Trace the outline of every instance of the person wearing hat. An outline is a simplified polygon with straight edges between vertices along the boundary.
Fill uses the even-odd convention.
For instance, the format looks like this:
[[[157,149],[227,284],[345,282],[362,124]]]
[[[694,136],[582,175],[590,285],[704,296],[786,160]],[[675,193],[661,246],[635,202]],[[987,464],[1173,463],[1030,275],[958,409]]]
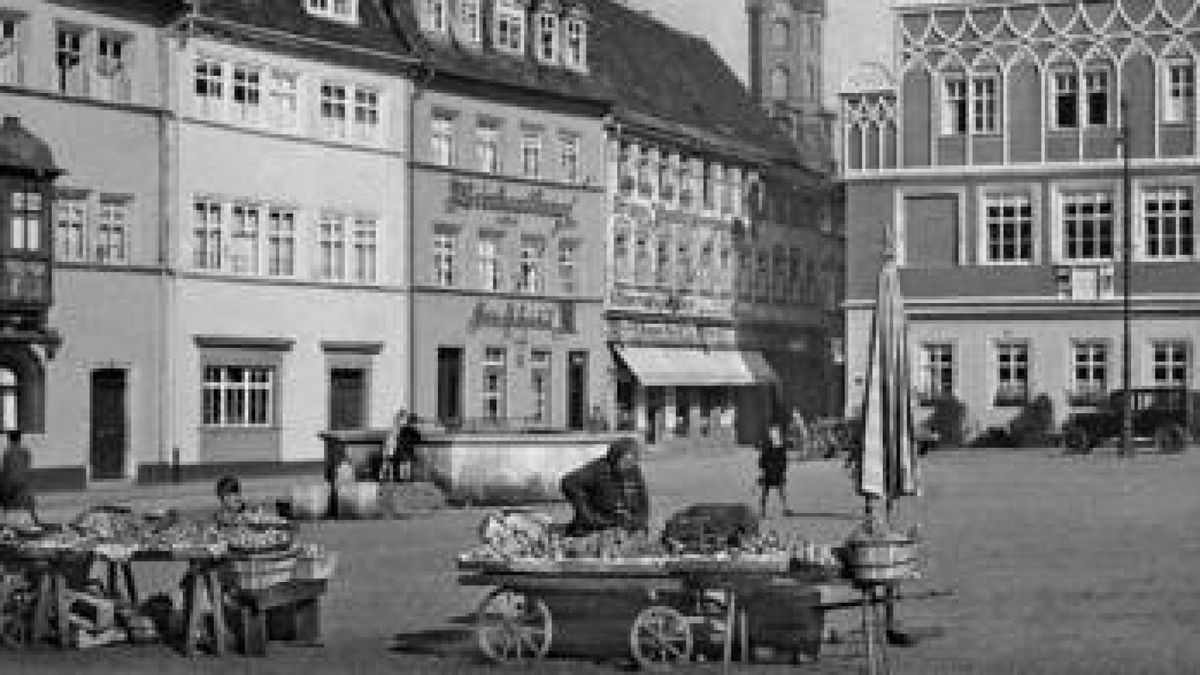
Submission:
[[[605,456],[596,459],[568,473],[561,481],[561,490],[573,507],[574,515],[565,532],[570,536],[582,536],[608,529],[621,529],[631,532],[648,532],[649,504],[644,477],[638,463],[638,449],[633,439],[622,439],[612,444]]]

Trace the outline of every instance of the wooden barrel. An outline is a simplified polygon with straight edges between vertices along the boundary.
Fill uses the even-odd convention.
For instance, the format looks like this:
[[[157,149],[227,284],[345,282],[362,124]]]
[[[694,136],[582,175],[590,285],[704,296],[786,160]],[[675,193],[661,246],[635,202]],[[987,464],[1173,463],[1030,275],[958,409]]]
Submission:
[[[290,495],[291,511],[291,517],[300,520],[315,520],[325,518],[328,512],[330,497],[330,489],[328,484],[323,482],[292,486]]]
[[[348,518],[371,518],[376,517],[380,514],[381,504],[379,483],[368,481],[353,482],[340,485],[337,497],[339,517]]]

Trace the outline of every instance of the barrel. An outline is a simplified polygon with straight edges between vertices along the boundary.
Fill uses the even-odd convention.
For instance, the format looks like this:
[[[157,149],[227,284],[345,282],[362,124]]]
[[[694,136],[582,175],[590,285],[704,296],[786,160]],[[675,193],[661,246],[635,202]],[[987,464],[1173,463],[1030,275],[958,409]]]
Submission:
[[[379,482],[365,481],[344,484],[338,488],[337,505],[339,517],[350,518],[372,518],[380,515],[380,487]]]
[[[330,489],[328,483],[313,483],[302,485],[296,485],[292,487],[290,496],[291,506],[291,517],[300,520],[315,520],[324,518],[328,512],[330,497]]]

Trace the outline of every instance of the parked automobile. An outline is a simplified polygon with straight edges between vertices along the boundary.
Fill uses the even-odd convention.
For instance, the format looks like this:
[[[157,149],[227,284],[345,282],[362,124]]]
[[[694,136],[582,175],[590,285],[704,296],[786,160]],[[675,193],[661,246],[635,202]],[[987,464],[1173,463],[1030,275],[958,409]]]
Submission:
[[[1132,435],[1136,443],[1152,442],[1158,451],[1168,453],[1181,452],[1189,441],[1192,427],[1193,392],[1181,387],[1151,387],[1130,389]],[[1118,391],[1099,401],[1094,410],[1071,413],[1063,424],[1063,443],[1068,452],[1085,453],[1108,441],[1122,436],[1124,391]]]

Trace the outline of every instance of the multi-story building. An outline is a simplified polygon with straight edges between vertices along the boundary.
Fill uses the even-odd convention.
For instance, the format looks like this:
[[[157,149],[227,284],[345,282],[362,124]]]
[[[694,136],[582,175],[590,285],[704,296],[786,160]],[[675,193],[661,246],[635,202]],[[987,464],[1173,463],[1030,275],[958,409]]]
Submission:
[[[822,175],[803,168],[791,144],[706,42],[678,32],[618,3],[596,3],[595,69],[612,88],[613,119],[609,127],[608,190],[611,207],[606,302],[610,340],[615,356],[617,428],[640,430],[652,443],[682,437],[688,444],[707,437],[719,442],[757,440],[770,414],[797,407],[810,414],[823,408],[827,394],[819,364],[826,356],[820,283],[829,210]]]
[[[532,428],[584,429],[595,409],[607,410],[610,385],[602,312],[605,216],[604,185],[604,92],[593,82],[592,61],[598,44],[588,3],[572,1],[405,0],[394,4],[402,27],[421,38],[430,69],[413,101],[412,192],[412,410],[452,427],[495,429]]]
[[[847,185],[850,407],[861,400],[874,286],[888,228],[893,228],[922,402],[950,394],[965,402],[972,427],[1003,426],[1031,396],[1049,395],[1058,419],[1122,385],[1122,364],[1128,355],[1132,386],[1196,385],[1195,346],[1200,338],[1200,279],[1193,213],[1200,138],[1194,44],[1200,35],[1194,3],[1151,0],[1009,2],[917,3],[894,10],[898,47],[894,69],[875,68],[843,94],[844,167]],[[1122,354],[1124,293],[1131,301],[1131,349]],[[1124,218],[1130,219],[1131,278],[1123,277]],[[1124,190],[1123,152],[1130,163],[1130,190]]]

